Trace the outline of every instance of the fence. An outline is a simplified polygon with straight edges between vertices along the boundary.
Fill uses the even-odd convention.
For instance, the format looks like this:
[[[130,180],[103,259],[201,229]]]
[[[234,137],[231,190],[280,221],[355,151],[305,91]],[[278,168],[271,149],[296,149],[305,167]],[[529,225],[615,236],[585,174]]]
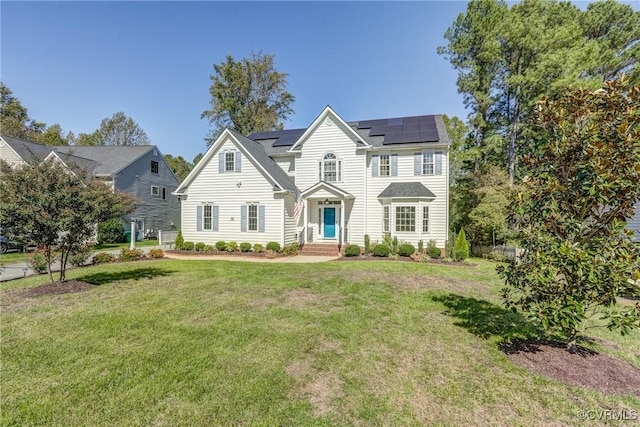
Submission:
[[[514,260],[521,255],[522,250],[513,246],[500,245],[494,246],[490,246],[474,245],[472,249],[473,256],[487,258],[493,253],[507,258],[510,260]]]
[[[169,245],[175,243],[176,238],[178,233],[178,231],[166,231],[158,230],[158,244],[162,246],[163,245]]]

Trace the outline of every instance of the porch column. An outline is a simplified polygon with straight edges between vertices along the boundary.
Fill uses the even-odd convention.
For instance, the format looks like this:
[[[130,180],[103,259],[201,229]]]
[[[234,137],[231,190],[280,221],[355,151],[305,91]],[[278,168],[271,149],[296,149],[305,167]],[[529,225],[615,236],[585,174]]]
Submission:
[[[307,243],[308,236],[308,232],[307,225],[308,227],[307,219],[308,215],[307,214],[308,205],[307,204],[307,199],[303,199],[303,229],[302,229],[304,234],[302,237],[302,242],[303,244]]]
[[[346,237],[345,230],[345,217],[346,213],[344,199],[341,198],[340,201],[341,212],[340,219],[340,226],[341,242],[342,246],[345,242],[345,235]]]

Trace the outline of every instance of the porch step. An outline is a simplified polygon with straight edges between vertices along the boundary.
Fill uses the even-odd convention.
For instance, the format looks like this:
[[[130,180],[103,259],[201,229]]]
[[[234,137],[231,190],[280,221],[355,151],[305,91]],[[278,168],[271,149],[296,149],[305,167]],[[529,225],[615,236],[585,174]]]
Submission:
[[[298,254],[304,256],[338,256],[340,253],[340,248],[338,244],[312,243],[306,243]]]

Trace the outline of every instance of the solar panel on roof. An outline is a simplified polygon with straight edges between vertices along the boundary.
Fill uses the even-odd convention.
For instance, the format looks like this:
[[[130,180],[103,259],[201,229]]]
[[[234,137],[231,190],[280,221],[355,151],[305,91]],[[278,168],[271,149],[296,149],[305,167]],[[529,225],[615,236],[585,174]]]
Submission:
[[[417,124],[419,121],[419,117],[408,117],[403,119],[403,125],[413,124]]]
[[[386,133],[387,132],[386,127],[380,127],[372,127],[370,132],[369,135],[370,136],[384,136]]]
[[[413,123],[411,123],[409,124],[405,123],[403,126],[403,132],[419,132],[419,127],[417,122]]]
[[[406,142],[410,143],[411,142],[419,142],[420,140],[420,136],[419,132],[403,132],[402,135],[402,139]]]
[[[391,118],[393,119],[388,119],[388,121],[387,125],[390,126],[402,126],[403,124],[403,118]]]

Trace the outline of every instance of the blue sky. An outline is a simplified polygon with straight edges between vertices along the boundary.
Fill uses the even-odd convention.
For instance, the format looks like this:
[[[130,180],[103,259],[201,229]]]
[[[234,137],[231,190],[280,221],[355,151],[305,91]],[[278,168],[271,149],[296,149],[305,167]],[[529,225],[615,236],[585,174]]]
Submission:
[[[204,151],[208,122],[199,118],[210,102],[209,87],[213,63],[219,63],[230,53],[236,60],[258,51],[275,55],[276,69],[289,74],[289,90],[296,98],[294,111],[285,128],[307,127],[328,103],[347,121],[388,117],[440,113],[466,118],[467,113],[456,88],[456,73],[445,59],[436,53],[437,46],[444,44],[443,34],[459,14],[466,9],[466,2],[148,2],[11,2],[3,0],[0,4],[1,33],[0,78],[29,110],[31,117],[49,124],[60,123],[66,132],[93,132],[103,118],[121,110],[137,122],[164,154],[181,155],[190,161],[198,153]]]

